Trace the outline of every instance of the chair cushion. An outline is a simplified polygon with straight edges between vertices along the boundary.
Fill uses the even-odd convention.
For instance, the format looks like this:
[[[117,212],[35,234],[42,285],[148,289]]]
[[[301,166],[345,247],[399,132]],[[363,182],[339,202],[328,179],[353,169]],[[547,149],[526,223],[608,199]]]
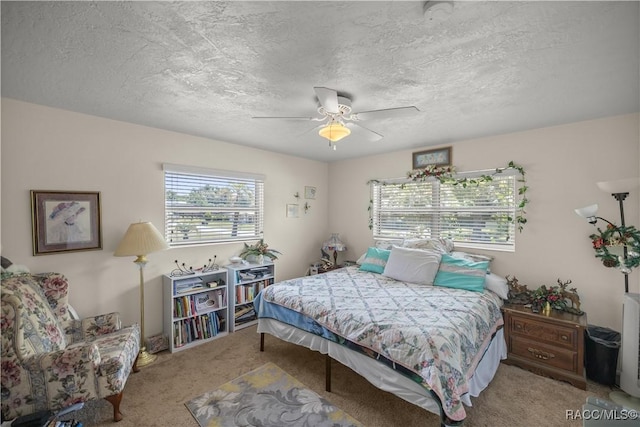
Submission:
[[[32,355],[64,349],[66,345],[65,336],[44,293],[37,280],[32,275],[18,275],[2,281],[2,299],[13,305],[17,315],[16,336],[16,348],[19,357],[24,358]]]

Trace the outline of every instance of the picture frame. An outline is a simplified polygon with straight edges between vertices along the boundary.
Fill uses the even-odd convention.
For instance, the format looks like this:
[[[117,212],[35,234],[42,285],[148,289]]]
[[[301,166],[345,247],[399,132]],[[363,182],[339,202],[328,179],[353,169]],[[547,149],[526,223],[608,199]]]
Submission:
[[[305,199],[315,199],[316,197],[316,187],[312,186],[305,186],[305,190],[304,195],[305,195]]]
[[[101,216],[100,192],[63,191],[31,190],[33,256],[59,253],[102,249]]]
[[[414,152],[412,156],[412,169],[419,169],[431,166],[450,166],[452,163],[452,147],[445,147],[443,148]]]
[[[299,205],[297,204],[287,204],[286,207],[286,217],[291,218],[298,218],[299,216]]]

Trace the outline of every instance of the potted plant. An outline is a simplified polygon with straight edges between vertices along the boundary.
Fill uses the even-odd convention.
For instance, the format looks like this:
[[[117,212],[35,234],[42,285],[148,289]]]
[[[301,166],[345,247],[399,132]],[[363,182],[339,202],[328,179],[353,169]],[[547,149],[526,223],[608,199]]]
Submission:
[[[254,262],[260,264],[264,262],[264,257],[266,256],[272,260],[276,260],[280,254],[282,253],[274,249],[269,248],[262,238],[258,242],[253,245],[248,245],[244,242],[244,248],[241,252],[239,256],[244,259],[250,262]]]

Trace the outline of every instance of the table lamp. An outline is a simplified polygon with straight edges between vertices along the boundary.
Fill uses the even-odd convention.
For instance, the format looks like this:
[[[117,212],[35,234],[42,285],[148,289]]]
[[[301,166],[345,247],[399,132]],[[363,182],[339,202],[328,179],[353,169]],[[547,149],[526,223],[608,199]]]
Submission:
[[[346,245],[341,241],[339,237],[339,233],[332,233],[330,239],[323,243],[322,250],[332,250],[333,254],[334,266],[337,266],[337,260],[338,252],[344,251],[348,250],[347,249]]]

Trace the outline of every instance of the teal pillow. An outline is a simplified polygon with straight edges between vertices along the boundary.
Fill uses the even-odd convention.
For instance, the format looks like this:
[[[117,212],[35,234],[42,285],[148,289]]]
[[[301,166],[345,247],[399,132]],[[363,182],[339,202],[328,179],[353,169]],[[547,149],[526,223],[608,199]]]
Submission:
[[[367,271],[382,274],[384,270],[390,254],[390,250],[376,248],[374,247],[369,247],[366,254],[364,259],[359,269],[362,271]]]
[[[434,286],[439,286],[481,292],[484,290],[484,285],[489,265],[489,261],[471,261],[466,259],[453,257],[447,254],[443,254],[437,274],[434,281]]]

